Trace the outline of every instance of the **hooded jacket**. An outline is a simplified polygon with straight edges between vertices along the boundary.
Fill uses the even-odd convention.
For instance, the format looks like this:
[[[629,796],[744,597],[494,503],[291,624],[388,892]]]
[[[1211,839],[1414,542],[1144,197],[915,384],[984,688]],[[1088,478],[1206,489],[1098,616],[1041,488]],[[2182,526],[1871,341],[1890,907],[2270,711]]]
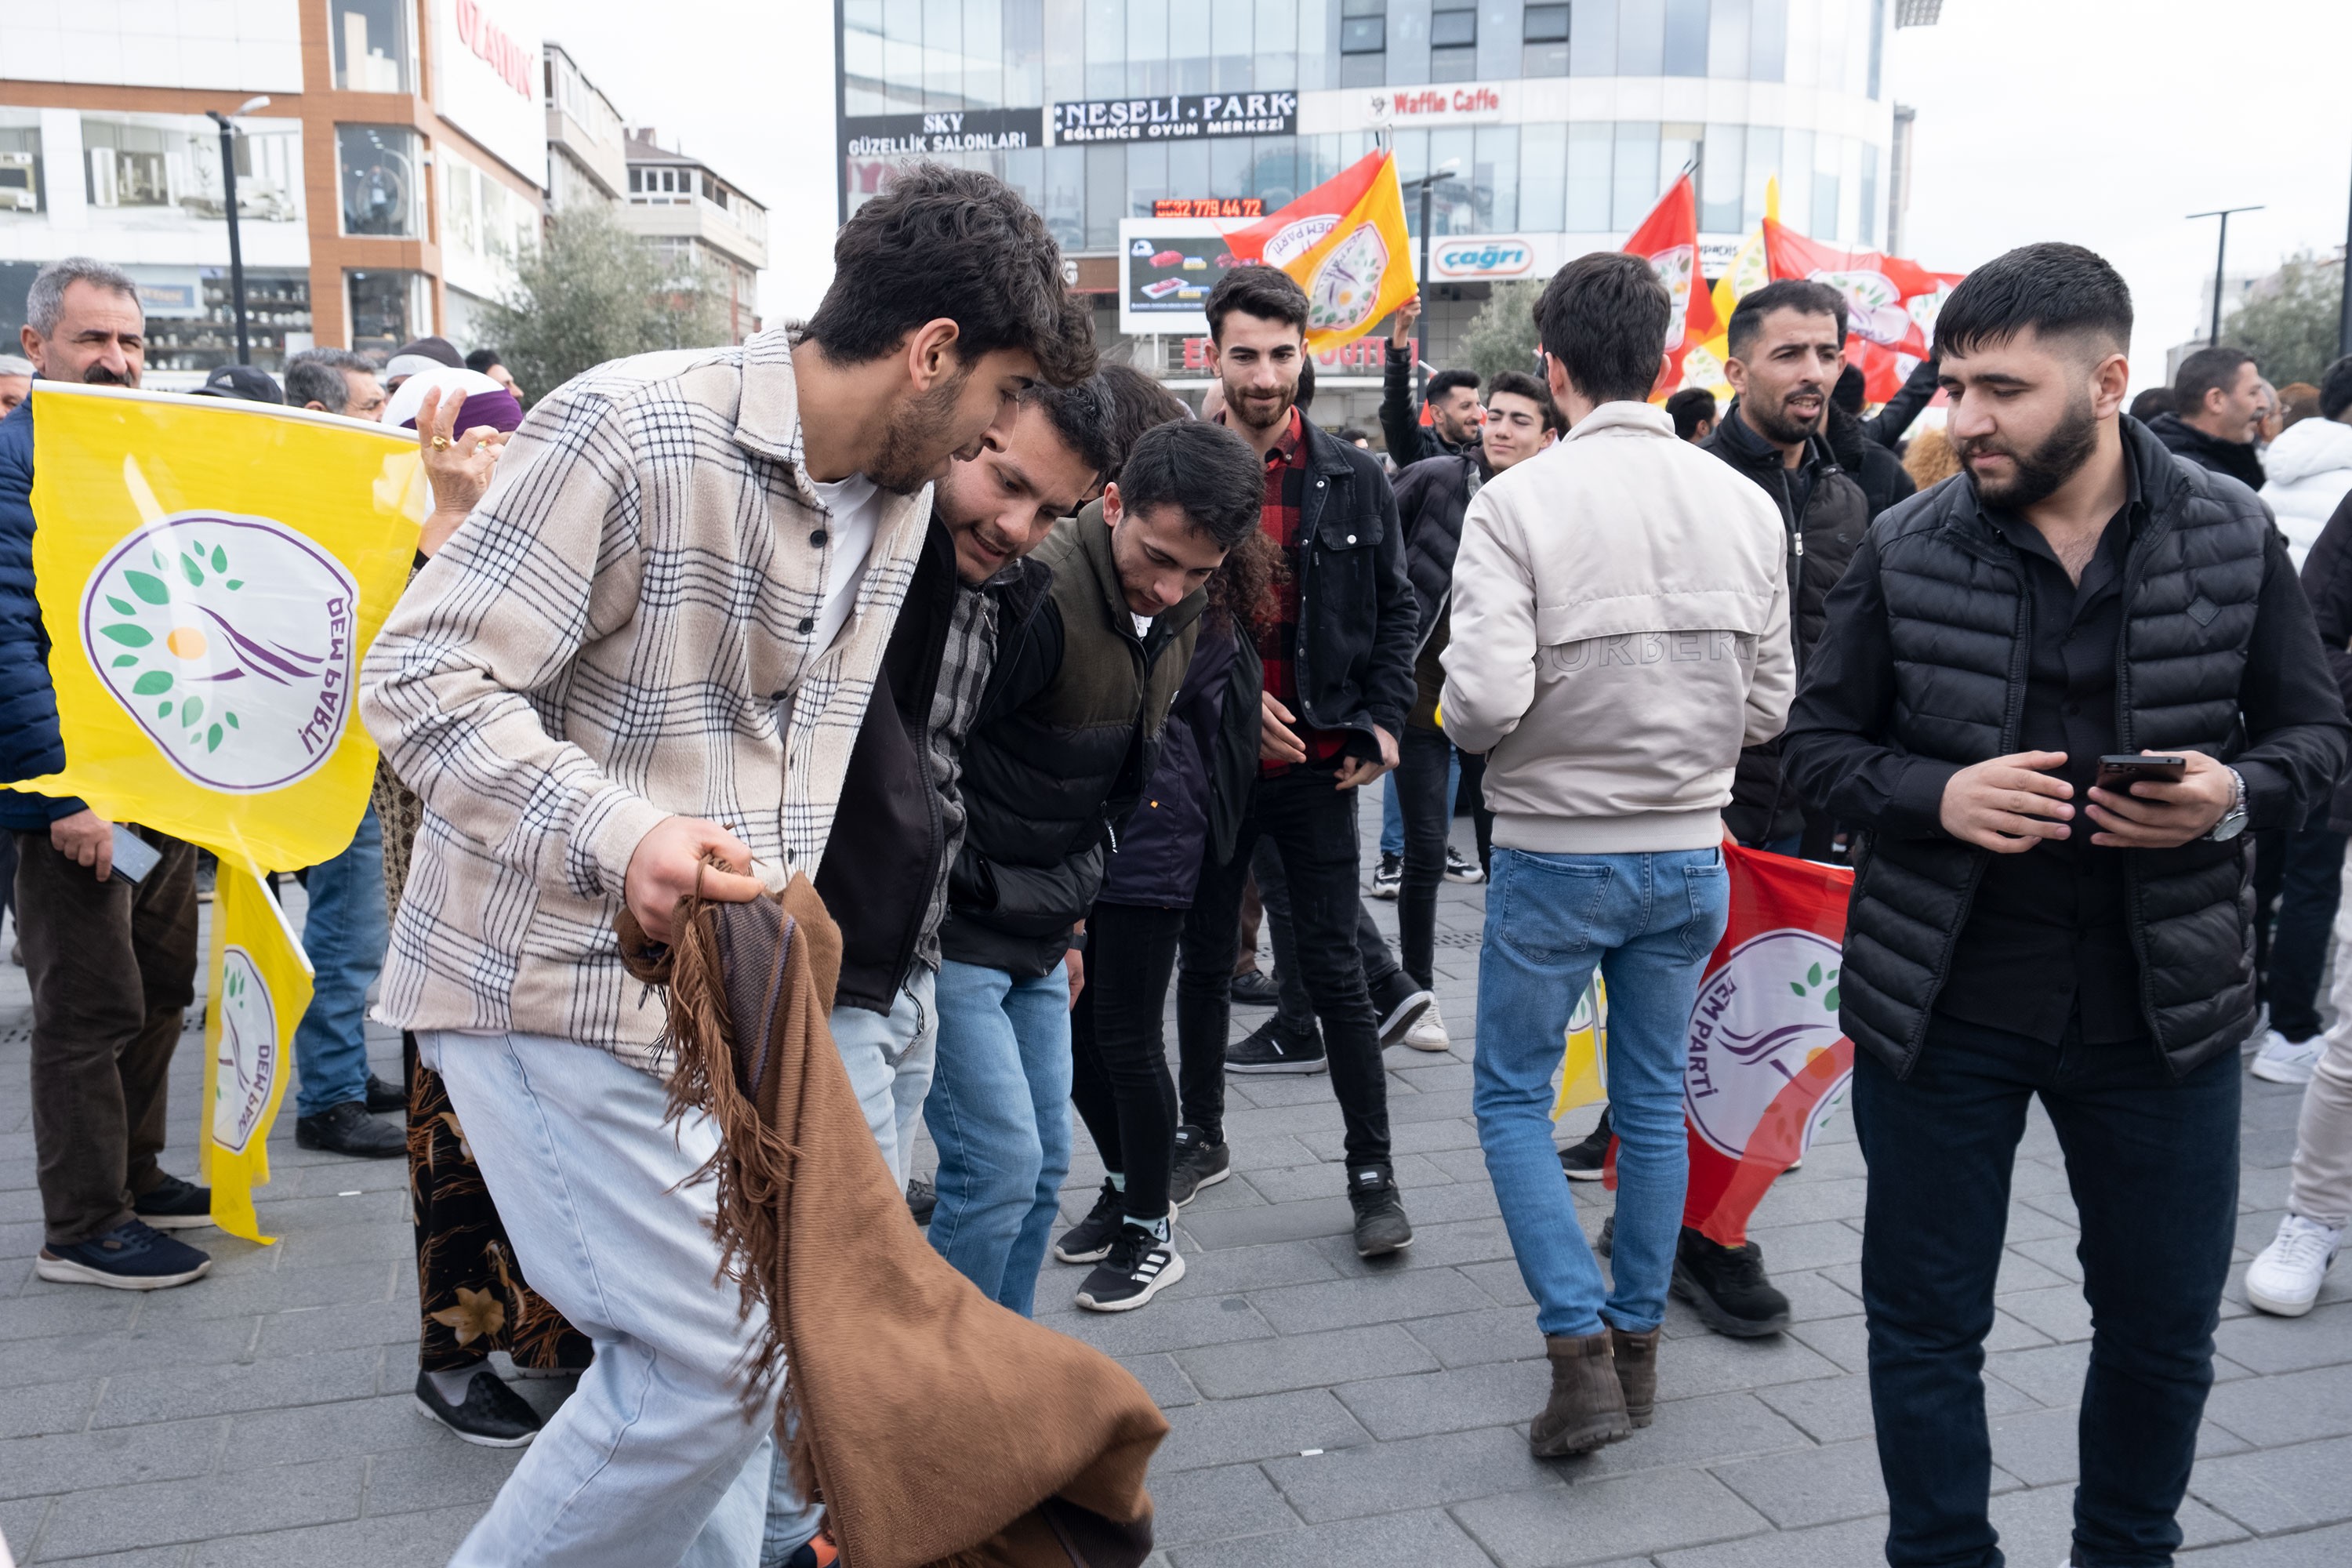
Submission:
[[[1097,902],[1152,908],[1190,908],[1205,858],[1220,865],[1230,859],[1257,773],[1263,670],[1255,647],[1232,626],[1207,617],[1162,734],[1158,762],[1108,864]]]
[[[1801,520],[1795,513],[1797,496],[1780,452],[1747,426],[1736,399],[1715,430],[1697,446],[1718,458],[1762,490],[1779,512],[1784,535],[1795,668],[1801,673],[1825,628],[1827,598],[1861,542],[1872,515],[1868,498],[1858,479],[1843,468],[1828,440],[1813,437],[1807,460],[1813,477]],[[1741,843],[1754,845],[1795,836],[1804,830],[1803,805],[1784,780],[1777,743],[1769,740],[1740,756],[1731,807],[1724,815],[1725,828]]]
[[[1485,785],[1496,845],[1542,853],[1607,854],[1700,849],[1717,846],[1740,749],[1779,734],[1794,683],[1782,521],[1759,488],[1676,437],[1670,416],[1645,403],[1612,402],[1591,412],[1561,442],[1496,476],[1471,502],[1455,565],[1443,700],[1447,731],[1465,751],[1486,753]]]
[[[2169,451],[2211,471],[2227,475],[2258,492],[2265,483],[2264,465],[2252,444],[2221,440],[2183,422],[2176,414],[2165,413],[2149,421],[2146,428]]]
[[[1098,896],[1107,855],[1156,765],[1161,731],[1197,641],[1206,595],[1199,590],[1159,616],[1139,637],[1123,594],[1101,501],[1056,525],[1033,558],[1053,573],[1053,587],[1016,640],[1000,636],[995,669],[964,754],[965,839],[949,879],[949,911],[940,935],[942,957],[1027,977],[1044,976],[1063,960],[1072,929]]]
[[[2259,491],[2287,540],[2291,557],[2300,570],[2324,528],[2347,493],[2352,493],[2352,425],[2313,416],[2287,427],[2262,456],[2268,479]]]

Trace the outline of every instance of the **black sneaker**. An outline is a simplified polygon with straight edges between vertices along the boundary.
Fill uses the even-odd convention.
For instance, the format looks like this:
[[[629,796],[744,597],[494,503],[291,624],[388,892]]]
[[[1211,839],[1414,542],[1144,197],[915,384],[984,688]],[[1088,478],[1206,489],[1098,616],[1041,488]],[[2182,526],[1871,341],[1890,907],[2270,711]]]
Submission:
[[[1790,1321],[1790,1304],[1784,1294],[1769,1284],[1761,1261],[1760,1249],[1752,1241],[1736,1248],[1726,1248],[1686,1226],[1680,1231],[1672,1277],[1672,1294],[1688,1301],[1712,1331],[1731,1337],[1750,1338],[1772,1335],[1787,1328]]]
[[[1608,1113],[1605,1108],[1594,1131],[1580,1142],[1559,1151],[1560,1163],[1567,1176],[1572,1181],[1597,1181],[1602,1179],[1606,1156],[1612,1137]]]
[[[415,1404],[423,1414],[442,1423],[467,1443],[493,1447],[519,1447],[529,1444],[540,1432],[542,1421],[535,1410],[487,1367],[472,1376],[463,1403],[453,1406],[440,1395],[429,1373],[420,1370],[415,1388]]]
[[[1594,1245],[1594,1250],[1600,1258],[1612,1258],[1613,1251],[1614,1212],[1604,1217],[1604,1222],[1599,1239]]]
[[[371,1072],[367,1078],[364,1098],[365,1110],[373,1113],[405,1111],[409,1100],[404,1089],[388,1082]]]
[[[1402,868],[1402,857],[1383,854],[1372,879],[1371,895],[1376,899],[1394,901],[1401,897]]]
[[[361,1101],[345,1101],[317,1115],[297,1118],[296,1141],[299,1148],[321,1150],[362,1158],[392,1158],[404,1155],[407,1144],[404,1130],[370,1116]]]
[[[1164,1242],[1142,1226],[1122,1223],[1106,1251],[1105,1258],[1088,1276],[1075,1299],[1081,1309],[1105,1312],[1125,1311],[1141,1307],[1161,1289],[1184,1277],[1185,1264],[1172,1239]]]
[[[1398,1191],[1389,1168],[1370,1165],[1350,1172],[1349,1196],[1355,1214],[1353,1232],[1358,1256],[1368,1258],[1398,1252],[1412,1244],[1413,1232],[1398,1196]]]
[[[209,1212],[210,1190],[180,1178],[166,1175],[158,1186],[133,1202],[133,1215],[149,1226],[159,1231],[204,1227],[213,1223]]]
[[[919,1226],[928,1226],[936,1210],[939,1196],[933,1178],[918,1176],[910,1179],[906,1186],[906,1198],[914,1222]]]
[[[1183,1124],[1176,1131],[1171,1194],[1173,1205],[1180,1208],[1192,1201],[1201,1188],[1224,1182],[1232,1174],[1228,1144],[1210,1142],[1204,1131],[1194,1125]]]
[[[1457,884],[1475,885],[1485,882],[1486,873],[1478,862],[1464,855],[1462,851],[1449,844],[1446,848],[1444,879]]]
[[[1264,971],[1253,969],[1234,975],[1230,983],[1229,994],[1231,1001],[1239,1005],[1271,1006],[1279,1005],[1280,994],[1278,983],[1272,974]]]
[[[1060,1237],[1052,1247],[1055,1258],[1066,1264],[1095,1263],[1107,1257],[1124,1221],[1125,1194],[1106,1177],[1097,1202],[1085,1218]]]
[[[1278,1016],[1266,1020],[1242,1041],[1227,1047],[1224,1064],[1229,1072],[1267,1074],[1314,1074],[1327,1070],[1327,1061],[1319,1029],[1299,1038],[1286,1034]]]
[[[1435,1001],[1433,992],[1418,986],[1400,969],[1371,987],[1371,999],[1378,1021],[1377,1029],[1383,1048],[1397,1044]]]
[[[36,1262],[37,1277],[56,1282],[91,1284],[121,1289],[145,1290],[176,1287],[198,1279],[210,1269],[209,1255],[161,1233],[136,1218],[81,1243],[42,1247]]]

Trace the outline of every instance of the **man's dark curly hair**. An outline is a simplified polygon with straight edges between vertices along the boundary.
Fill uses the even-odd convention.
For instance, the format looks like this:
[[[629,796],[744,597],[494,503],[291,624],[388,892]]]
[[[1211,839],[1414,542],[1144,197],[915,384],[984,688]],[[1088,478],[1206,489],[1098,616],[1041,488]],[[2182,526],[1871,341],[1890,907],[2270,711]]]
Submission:
[[[1043,409],[1061,441],[1093,471],[1097,485],[1114,477],[1125,449],[1118,437],[1115,415],[1116,402],[1103,373],[1070,386],[1032,385],[1023,395],[1023,402]]]
[[[1103,479],[1115,481],[1129,450],[1145,432],[1160,425],[1192,417],[1190,407],[1155,378],[1130,363],[1105,363],[1096,379],[1106,391],[1110,406],[1105,430],[1114,455]]]
[[[1034,354],[1042,381],[1066,387],[1088,379],[1097,368],[1091,310],[1065,283],[1059,249],[1041,217],[1012,188],[987,174],[925,162],[911,165],[856,212],[835,238],[835,279],[808,325],[809,336],[832,362],[861,363],[888,354],[925,322],[943,316],[958,323],[957,356],[965,366],[999,349],[1024,349]]]

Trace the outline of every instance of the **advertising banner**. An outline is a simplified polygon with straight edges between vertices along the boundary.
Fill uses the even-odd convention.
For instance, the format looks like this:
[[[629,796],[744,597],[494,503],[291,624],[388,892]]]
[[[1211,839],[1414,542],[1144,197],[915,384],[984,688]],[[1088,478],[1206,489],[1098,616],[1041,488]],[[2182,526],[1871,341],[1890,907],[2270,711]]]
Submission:
[[[1120,331],[1130,335],[1201,336],[1206,334],[1205,300],[1217,279],[1237,263],[1226,232],[1246,226],[1248,220],[1203,218],[1121,219],[1119,268]]]
[[[1044,146],[1045,110],[1033,109],[945,110],[890,115],[850,117],[842,121],[843,156],[855,159],[886,158],[913,159],[971,151],[1010,151]]]
[[[1114,142],[1173,141],[1237,135],[1288,136],[1297,133],[1298,94],[1294,90],[1279,90],[1058,101],[1051,105],[1050,124],[1055,145]]]

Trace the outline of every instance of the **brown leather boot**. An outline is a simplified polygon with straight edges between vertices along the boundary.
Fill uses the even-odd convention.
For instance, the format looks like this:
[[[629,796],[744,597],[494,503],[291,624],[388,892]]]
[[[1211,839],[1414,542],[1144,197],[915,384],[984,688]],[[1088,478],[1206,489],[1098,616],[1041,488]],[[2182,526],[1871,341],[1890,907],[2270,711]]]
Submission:
[[[1555,1458],[1582,1454],[1631,1435],[1624,1394],[1612,1366],[1610,1335],[1606,1332],[1577,1337],[1546,1336],[1545,1343],[1552,1376],[1550,1394],[1544,1409],[1532,1423],[1529,1434],[1531,1453],[1538,1458]]]
[[[1654,1413],[1658,1350],[1662,1331],[1654,1329],[1640,1335],[1612,1327],[1609,1331],[1615,1373],[1622,1392],[1627,1415],[1633,1428],[1646,1427],[1652,1424]]]

